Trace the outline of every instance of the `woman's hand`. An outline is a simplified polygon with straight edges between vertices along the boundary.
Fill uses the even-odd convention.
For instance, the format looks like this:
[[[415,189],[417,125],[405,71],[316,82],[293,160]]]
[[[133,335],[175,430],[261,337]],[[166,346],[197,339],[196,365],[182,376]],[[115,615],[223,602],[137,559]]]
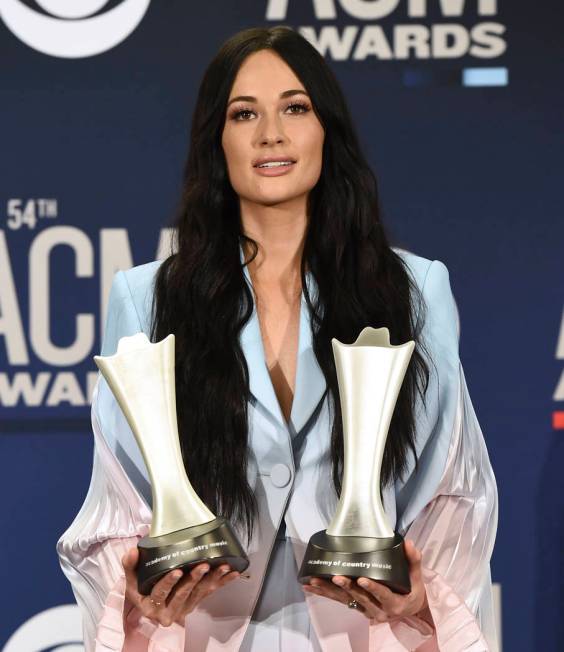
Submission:
[[[157,623],[167,627],[175,622],[183,626],[185,617],[197,606],[199,602],[211,593],[240,576],[236,571],[230,571],[230,566],[226,564],[221,565],[211,571],[209,564],[205,563],[198,564],[188,573],[184,575],[182,571],[177,569],[169,572],[156,583],[147,597],[137,591],[137,579],[135,570],[138,560],[138,550],[135,546],[125,554],[122,559],[126,580],[126,597],[142,614]]]
[[[411,540],[405,540],[405,551],[410,567],[411,593],[404,595],[396,594],[379,582],[364,578],[359,578],[355,581],[343,576],[334,576],[331,581],[318,578],[311,579],[310,585],[302,586],[305,592],[324,596],[348,605],[354,599],[360,606],[359,610],[369,619],[373,619],[377,622],[383,622],[425,612],[425,619],[429,622],[427,597],[421,574],[421,554]]]

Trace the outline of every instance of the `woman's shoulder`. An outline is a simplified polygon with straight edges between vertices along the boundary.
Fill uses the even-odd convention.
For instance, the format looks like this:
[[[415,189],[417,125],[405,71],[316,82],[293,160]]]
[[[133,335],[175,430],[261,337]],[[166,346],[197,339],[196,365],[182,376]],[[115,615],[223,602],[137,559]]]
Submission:
[[[422,299],[425,305],[425,315],[423,332],[427,342],[432,341],[434,348],[439,349],[450,355],[458,356],[460,329],[459,310],[451,286],[449,270],[442,260],[428,259],[401,248],[391,247],[406,264],[421,293]],[[417,320],[421,313],[419,308]]]
[[[427,275],[433,262],[435,261],[416,254],[406,249],[398,247],[391,247],[394,252],[401,258],[406,265],[412,277],[419,289],[423,289]]]
[[[399,255],[406,265],[413,279],[422,293],[427,294],[430,292],[434,295],[451,295],[450,276],[448,269],[444,262],[437,259],[429,259],[402,248],[398,247],[392,247],[392,250]]]
[[[158,270],[163,261],[161,260],[158,260],[135,266],[129,269],[123,271],[123,273],[129,289],[133,298],[140,293],[145,294],[148,290],[152,290],[155,277]]]
[[[102,348],[102,355],[112,355],[116,351],[118,338],[142,331],[149,335],[154,282],[162,261],[158,260],[152,262],[136,266],[126,270],[117,271],[114,276],[109,296]]]
[[[161,259],[144,264],[135,266],[123,272],[125,282],[126,282],[131,298],[139,316],[142,326],[148,317],[151,307],[155,280],[159,268],[163,261]]]

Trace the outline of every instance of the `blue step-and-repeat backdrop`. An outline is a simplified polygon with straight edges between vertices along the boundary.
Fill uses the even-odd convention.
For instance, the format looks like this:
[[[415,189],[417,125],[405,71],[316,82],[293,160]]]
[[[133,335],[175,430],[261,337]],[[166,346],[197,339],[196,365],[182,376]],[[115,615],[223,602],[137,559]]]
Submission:
[[[90,479],[92,444],[88,405],[97,371],[91,357],[99,352],[104,311],[113,272],[158,258],[171,235],[167,228],[177,200],[195,96],[202,73],[223,40],[248,26],[285,24],[301,31],[327,59],[343,86],[368,158],[381,184],[385,221],[396,244],[447,265],[461,317],[461,356],[473,402],[486,439],[499,488],[500,518],[492,571],[504,652],[564,651],[563,553],[564,549],[564,218],[562,209],[563,161],[563,5],[554,1],[539,3],[510,0],[165,0],[0,0],[0,566],[1,570],[0,649],[10,652],[81,649],[79,615],[69,586],[59,567],[54,545],[80,508]]]

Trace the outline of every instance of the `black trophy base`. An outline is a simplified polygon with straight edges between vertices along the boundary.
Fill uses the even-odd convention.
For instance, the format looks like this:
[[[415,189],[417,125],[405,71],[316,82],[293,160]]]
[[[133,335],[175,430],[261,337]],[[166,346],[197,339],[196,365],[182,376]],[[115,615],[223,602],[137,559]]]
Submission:
[[[324,530],[314,534],[310,540],[298,576],[299,582],[306,584],[312,577],[329,579],[337,575],[347,576],[351,578],[366,577],[380,582],[396,593],[405,594],[411,591],[409,564],[405,556],[403,537],[397,533],[391,538],[377,538],[346,536],[330,536]]]
[[[230,524],[226,519],[219,517],[211,521],[156,537],[147,536],[138,541],[139,559],[137,567],[138,591],[147,596],[156,582],[169,571],[177,569],[188,570],[201,562],[206,562],[213,568],[225,563],[230,565],[231,569],[242,573],[248,566],[249,561]]]

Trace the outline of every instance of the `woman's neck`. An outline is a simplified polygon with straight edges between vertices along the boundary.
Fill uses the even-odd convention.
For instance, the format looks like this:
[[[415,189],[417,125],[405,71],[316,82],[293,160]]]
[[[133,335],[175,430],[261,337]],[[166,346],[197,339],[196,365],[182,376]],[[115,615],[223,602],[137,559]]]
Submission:
[[[301,287],[300,270],[307,220],[304,214],[284,208],[262,206],[258,209],[241,211],[241,220],[243,233],[257,242],[259,246],[256,258],[250,263],[248,268],[256,290],[281,291],[290,298]],[[245,250],[246,256],[251,252]]]

